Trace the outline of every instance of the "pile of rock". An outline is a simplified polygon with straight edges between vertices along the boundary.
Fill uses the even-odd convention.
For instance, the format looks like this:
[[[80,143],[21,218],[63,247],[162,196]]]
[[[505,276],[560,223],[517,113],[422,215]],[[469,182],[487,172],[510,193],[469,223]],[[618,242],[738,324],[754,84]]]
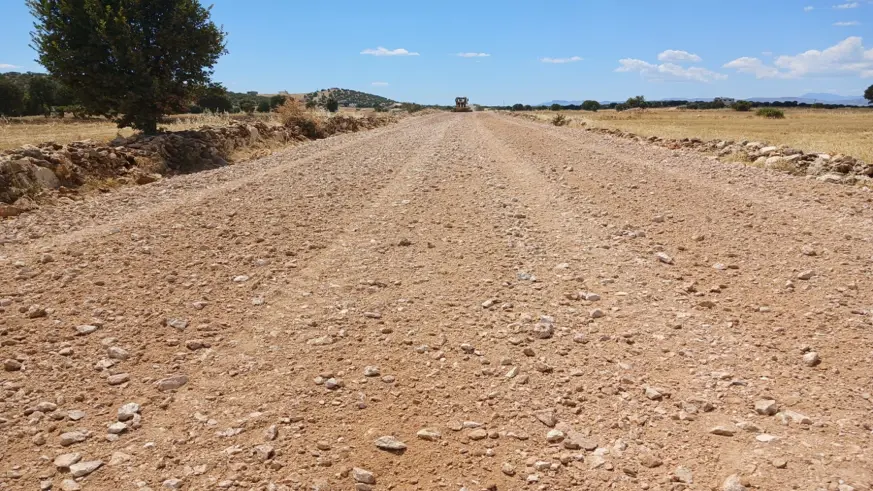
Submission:
[[[0,216],[15,215],[33,206],[31,199],[45,189],[66,189],[78,187],[90,180],[117,178],[123,183],[145,184],[157,180],[164,174],[190,172],[228,165],[229,156],[236,150],[268,143],[282,143],[306,139],[291,128],[263,122],[234,123],[228,126],[216,127],[205,127],[195,130],[116,139],[106,144],[88,140],[61,145],[53,142],[29,145],[0,154]]]
[[[853,184],[860,179],[873,178],[873,165],[846,155],[831,155],[823,153],[809,153],[783,145],[777,146],[755,141],[709,140],[705,141],[697,138],[666,139],[655,136],[645,137],[615,129],[599,128],[585,128],[589,131],[642,141],[672,149],[691,149],[708,153],[715,153],[718,157],[736,156],[760,166],[796,175],[818,176],[819,180],[828,182]]]

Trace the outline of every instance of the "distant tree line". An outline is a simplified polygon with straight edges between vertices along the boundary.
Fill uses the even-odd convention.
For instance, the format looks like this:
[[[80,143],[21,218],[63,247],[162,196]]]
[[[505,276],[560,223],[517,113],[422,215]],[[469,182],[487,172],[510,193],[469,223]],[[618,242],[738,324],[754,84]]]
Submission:
[[[629,97],[625,102],[612,102],[603,104],[592,100],[586,100],[580,105],[571,104],[567,105],[553,104],[549,106],[541,105],[534,106],[517,103],[511,106],[491,106],[491,108],[514,111],[537,111],[550,110],[554,111],[567,110],[581,110],[596,111],[600,109],[612,109],[618,111],[622,111],[635,108],[667,108],[671,107],[702,110],[732,108],[739,111],[748,111],[754,108],[803,108],[826,109],[857,108],[857,106],[839,104],[817,103],[812,104],[794,101],[761,102],[716,98],[710,101],[667,100],[655,101],[647,101],[644,96]],[[873,105],[873,85],[865,93],[865,98]]]
[[[28,73],[9,72],[0,75],[0,115],[11,116],[31,116],[42,115],[47,117],[54,113],[58,113],[79,111],[78,102],[70,89],[51,76],[45,74],[26,72]]]

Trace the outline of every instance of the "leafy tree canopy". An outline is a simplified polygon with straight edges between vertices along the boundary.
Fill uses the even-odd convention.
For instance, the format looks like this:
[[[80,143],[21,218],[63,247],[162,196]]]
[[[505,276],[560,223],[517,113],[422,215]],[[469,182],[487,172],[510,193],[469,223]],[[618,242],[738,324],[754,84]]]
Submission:
[[[225,33],[211,21],[209,11],[196,0],[25,0],[36,20],[32,40],[41,64],[62,83],[68,86],[87,110],[96,114],[117,115],[119,127],[131,126],[147,133],[155,133],[161,116],[184,109],[196,91],[209,81],[214,64],[225,51]]]

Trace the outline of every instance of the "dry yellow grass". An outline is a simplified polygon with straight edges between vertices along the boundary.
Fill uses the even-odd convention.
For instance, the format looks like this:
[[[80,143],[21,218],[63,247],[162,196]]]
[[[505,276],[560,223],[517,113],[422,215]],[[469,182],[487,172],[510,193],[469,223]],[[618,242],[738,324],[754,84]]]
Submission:
[[[27,117],[23,118],[0,119],[0,150],[17,148],[27,144],[36,144],[50,141],[63,144],[75,141],[88,140],[107,142],[119,136],[127,137],[135,132],[129,128],[119,129],[113,122],[103,119],[76,120],[71,118],[62,119],[37,117]],[[248,117],[271,120],[276,118],[274,114],[256,113],[252,116],[218,114],[206,114],[194,115],[189,114],[168,116],[168,123],[158,126],[169,131],[180,131],[208,125],[226,125],[233,119],[239,120]]]
[[[63,144],[75,141],[89,140],[107,142],[119,136],[129,137],[135,133],[131,128],[120,129],[111,121],[96,118],[85,120],[46,118],[39,116],[17,118],[0,118],[0,150],[18,148],[26,144],[36,144],[46,142],[53,142]],[[166,123],[158,127],[168,131],[183,131],[208,125],[215,126],[227,125],[233,120],[247,120],[253,118],[261,120],[279,122],[277,113],[255,113],[251,116],[242,114],[186,114],[169,116]],[[340,113],[346,116],[362,117],[374,113],[372,109],[341,108]],[[330,113],[323,110],[315,110],[324,119],[330,118]]]
[[[646,136],[658,136],[664,138],[686,138],[748,140],[756,140],[778,145],[783,144],[809,152],[843,153],[873,163],[873,110],[860,108],[831,110],[817,109],[785,109],[786,119],[774,120],[755,116],[753,112],[739,112],[731,110],[698,110],[652,109],[644,111],[620,112],[608,110],[595,113],[579,111],[561,111],[564,115],[571,119],[571,126],[584,122],[590,126],[618,129]],[[538,119],[550,120],[556,113],[549,111],[537,112]]]

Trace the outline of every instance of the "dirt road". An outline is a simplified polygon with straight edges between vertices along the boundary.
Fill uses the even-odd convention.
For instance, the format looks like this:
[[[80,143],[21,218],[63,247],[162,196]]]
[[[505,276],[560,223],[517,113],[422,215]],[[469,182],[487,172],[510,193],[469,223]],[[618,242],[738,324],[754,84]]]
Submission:
[[[779,175],[576,130],[475,113],[413,117],[391,127],[316,142],[251,163],[123,190],[0,223],[0,357],[4,365],[0,411],[0,489],[83,489],[514,490],[518,489],[865,490],[873,486],[873,217],[870,192]]]

